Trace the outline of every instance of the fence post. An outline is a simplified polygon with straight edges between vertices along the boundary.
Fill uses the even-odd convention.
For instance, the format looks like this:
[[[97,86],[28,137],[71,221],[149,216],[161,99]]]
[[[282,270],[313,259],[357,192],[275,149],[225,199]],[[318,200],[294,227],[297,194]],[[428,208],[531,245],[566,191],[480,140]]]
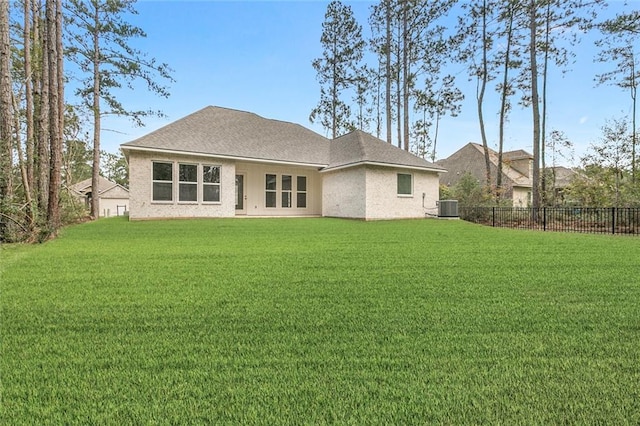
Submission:
[[[612,207],[612,234],[616,235],[615,234],[616,226],[616,207]]]
[[[495,227],[495,207],[492,207],[492,226]]]
[[[547,217],[547,208],[545,207],[543,207],[543,231],[546,231]]]

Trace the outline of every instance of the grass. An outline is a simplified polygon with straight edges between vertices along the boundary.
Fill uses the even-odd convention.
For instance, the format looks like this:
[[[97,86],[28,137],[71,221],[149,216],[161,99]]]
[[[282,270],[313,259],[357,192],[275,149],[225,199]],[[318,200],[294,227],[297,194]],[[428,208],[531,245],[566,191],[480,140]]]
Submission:
[[[433,220],[376,222],[317,219],[202,220],[142,222],[108,219],[68,228],[59,239],[39,246],[11,246],[1,250],[0,277],[0,424],[357,424],[479,424],[543,424],[574,423],[639,424],[640,416],[640,243],[634,238],[516,231],[487,228],[458,221]]]

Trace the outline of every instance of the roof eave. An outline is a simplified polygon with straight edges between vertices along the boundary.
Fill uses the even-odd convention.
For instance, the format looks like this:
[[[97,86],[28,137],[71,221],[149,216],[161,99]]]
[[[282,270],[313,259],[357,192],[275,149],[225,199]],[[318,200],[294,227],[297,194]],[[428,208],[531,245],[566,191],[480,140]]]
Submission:
[[[358,162],[350,163],[342,165],[324,168],[319,172],[323,173],[324,172],[335,171],[358,166],[365,165],[379,166],[384,167],[388,167],[400,169],[405,169],[425,171],[439,173],[446,173],[447,170],[435,167],[431,167],[425,166],[426,167],[391,163],[380,162],[370,161],[360,161]]]
[[[156,152],[165,154],[182,155],[189,155],[209,158],[224,159],[238,161],[243,161],[267,164],[292,165],[295,166],[303,167],[324,168],[328,166],[327,164],[317,163],[313,163],[279,160],[268,159],[253,157],[246,157],[221,154],[216,154],[187,151],[173,150],[158,148],[143,147],[127,145],[121,145],[121,149],[124,151]]]

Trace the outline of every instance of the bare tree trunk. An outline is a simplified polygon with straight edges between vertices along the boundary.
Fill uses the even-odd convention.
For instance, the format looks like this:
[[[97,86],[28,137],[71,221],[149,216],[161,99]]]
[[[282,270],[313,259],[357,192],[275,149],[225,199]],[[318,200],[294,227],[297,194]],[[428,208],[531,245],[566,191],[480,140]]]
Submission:
[[[487,52],[488,48],[487,33],[487,9],[486,0],[483,0],[482,19],[482,42],[483,46],[482,51],[482,69],[483,67],[479,91],[477,97],[477,108],[482,142],[485,160],[485,183],[487,187],[491,187],[491,180],[490,157],[484,121],[483,110],[484,97],[488,80],[488,61]]]
[[[386,41],[385,39],[386,46],[385,50],[386,61],[385,65],[386,77],[385,81],[386,111],[386,138],[388,143],[392,144],[392,99],[391,101],[392,79],[391,52],[391,43],[392,35],[391,26],[392,22],[391,5],[390,0],[385,0],[386,24]]]
[[[541,190],[541,201],[543,205],[547,205],[546,160],[546,130],[547,108],[547,87],[548,73],[549,51],[549,43],[551,28],[551,1],[549,1],[546,6],[545,23],[545,47],[543,63],[543,73],[542,80],[543,84],[542,91],[542,113],[541,120],[540,143],[540,151],[541,170],[542,172],[540,176]]]
[[[398,26],[396,35],[397,37],[396,51],[397,65],[396,69],[394,70],[395,74],[396,94],[396,126],[397,144],[398,148],[402,148],[402,92],[401,65],[401,31],[400,26]]]
[[[539,106],[538,83],[537,54],[536,38],[537,30],[537,19],[536,0],[530,0],[529,11],[530,42],[529,46],[531,81],[531,97],[533,121],[533,157],[532,190],[532,206],[534,210],[540,207],[540,135],[540,115]]]
[[[93,50],[94,54],[93,63],[93,115],[94,123],[93,146],[92,192],[91,201],[91,215],[92,219],[99,219],[99,182],[100,160],[100,149],[101,115],[100,106],[100,56],[99,35],[97,31],[94,31],[93,38]],[[332,102],[333,106],[332,121],[332,139],[336,138],[336,107],[335,80],[334,78],[332,90]],[[96,24],[99,24],[99,12],[96,6],[94,18]]]
[[[632,57],[630,62],[631,62],[630,86],[632,101],[632,183],[636,183],[637,179],[636,173],[637,169],[636,149],[637,141],[637,91],[635,63],[635,57],[633,57],[633,52],[631,52]]]
[[[60,121],[60,98],[63,90],[62,79],[59,73],[59,57],[62,53],[59,49],[61,42],[61,28],[61,11],[60,0],[47,0],[46,5],[47,37],[47,51],[50,68],[49,77],[50,94],[49,99],[49,126],[50,158],[49,197],[47,206],[47,221],[50,231],[55,235],[61,225],[60,203],[62,152],[62,129]]]
[[[32,199],[30,183],[28,177],[27,166],[22,148],[22,143],[20,139],[20,132],[16,132],[15,144],[18,155],[18,160],[20,169],[24,192],[26,208],[26,215],[29,230],[32,230],[35,216]],[[16,130],[20,128],[20,123],[17,113],[14,117],[15,125]],[[17,111],[18,107],[17,101],[15,96],[13,96],[12,101],[14,110]]]
[[[409,62],[410,46],[408,23],[408,5],[406,4],[406,0],[402,0],[402,53],[403,83],[403,126],[404,150],[409,151],[409,137],[410,129],[409,120],[410,122],[409,111],[410,85],[410,66]]]
[[[506,37],[507,35],[504,65],[504,71],[501,94],[501,104],[499,126],[499,138],[498,161],[496,180],[496,187],[497,195],[502,196],[503,153],[504,143],[504,133],[507,111],[507,98],[509,94],[509,79],[510,59],[513,30],[513,21],[514,17],[512,5],[508,4],[508,16]]]
[[[24,30],[23,34],[24,52],[25,93],[26,142],[26,182],[31,191],[34,186],[34,164],[33,160],[34,156],[34,105],[32,83],[31,50],[32,41],[31,36],[31,0],[24,0]],[[29,194],[29,198],[32,198],[32,194]]]
[[[12,135],[13,131],[12,116],[13,109],[12,104],[11,57],[10,35],[9,22],[9,1],[0,1],[0,201],[9,200],[12,195]],[[0,228],[0,240],[2,239],[4,230]]]
[[[50,71],[49,58],[47,50],[47,27],[40,29],[38,24],[34,26],[34,31],[39,33],[39,41],[41,49],[41,69],[39,86],[40,96],[39,109],[37,117],[37,124],[36,128],[38,132],[37,137],[37,184],[38,210],[42,217],[47,217],[49,182],[49,138],[50,130],[49,125],[50,107],[50,103],[49,99],[50,95],[49,76]],[[40,22],[39,16],[34,18],[34,23]],[[42,7],[42,2],[38,0],[40,11]]]

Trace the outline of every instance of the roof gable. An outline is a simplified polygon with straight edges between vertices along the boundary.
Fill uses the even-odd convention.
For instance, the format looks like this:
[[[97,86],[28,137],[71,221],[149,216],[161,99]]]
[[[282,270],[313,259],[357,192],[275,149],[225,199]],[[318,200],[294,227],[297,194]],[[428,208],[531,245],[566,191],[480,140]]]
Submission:
[[[484,157],[484,149],[482,145],[475,143],[468,143],[446,159],[439,160],[437,164],[458,173],[468,172],[477,177],[484,176],[485,172]],[[523,150],[518,150],[503,153],[503,164],[502,171],[504,176],[510,181],[513,186],[531,187],[531,179],[520,171],[514,167],[518,161],[529,160],[532,155]],[[497,168],[498,164],[498,153],[489,147],[489,160],[494,173]]]
[[[121,145],[123,150],[149,149],[201,154],[260,161],[272,161],[324,166],[329,162],[329,140],[318,134],[297,124],[264,118],[253,113],[218,107],[209,106],[131,142]]]
[[[362,164],[374,164],[397,167],[423,169],[432,171],[445,172],[444,169],[410,153],[360,130],[356,130],[338,138],[331,142],[331,153],[330,162],[327,170],[349,167]]]
[[[80,194],[84,194],[92,192],[92,178],[89,178],[75,184],[70,187],[70,189]],[[116,187],[121,186],[114,182],[109,180],[102,176],[98,176],[98,192],[103,193],[108,191]]]

